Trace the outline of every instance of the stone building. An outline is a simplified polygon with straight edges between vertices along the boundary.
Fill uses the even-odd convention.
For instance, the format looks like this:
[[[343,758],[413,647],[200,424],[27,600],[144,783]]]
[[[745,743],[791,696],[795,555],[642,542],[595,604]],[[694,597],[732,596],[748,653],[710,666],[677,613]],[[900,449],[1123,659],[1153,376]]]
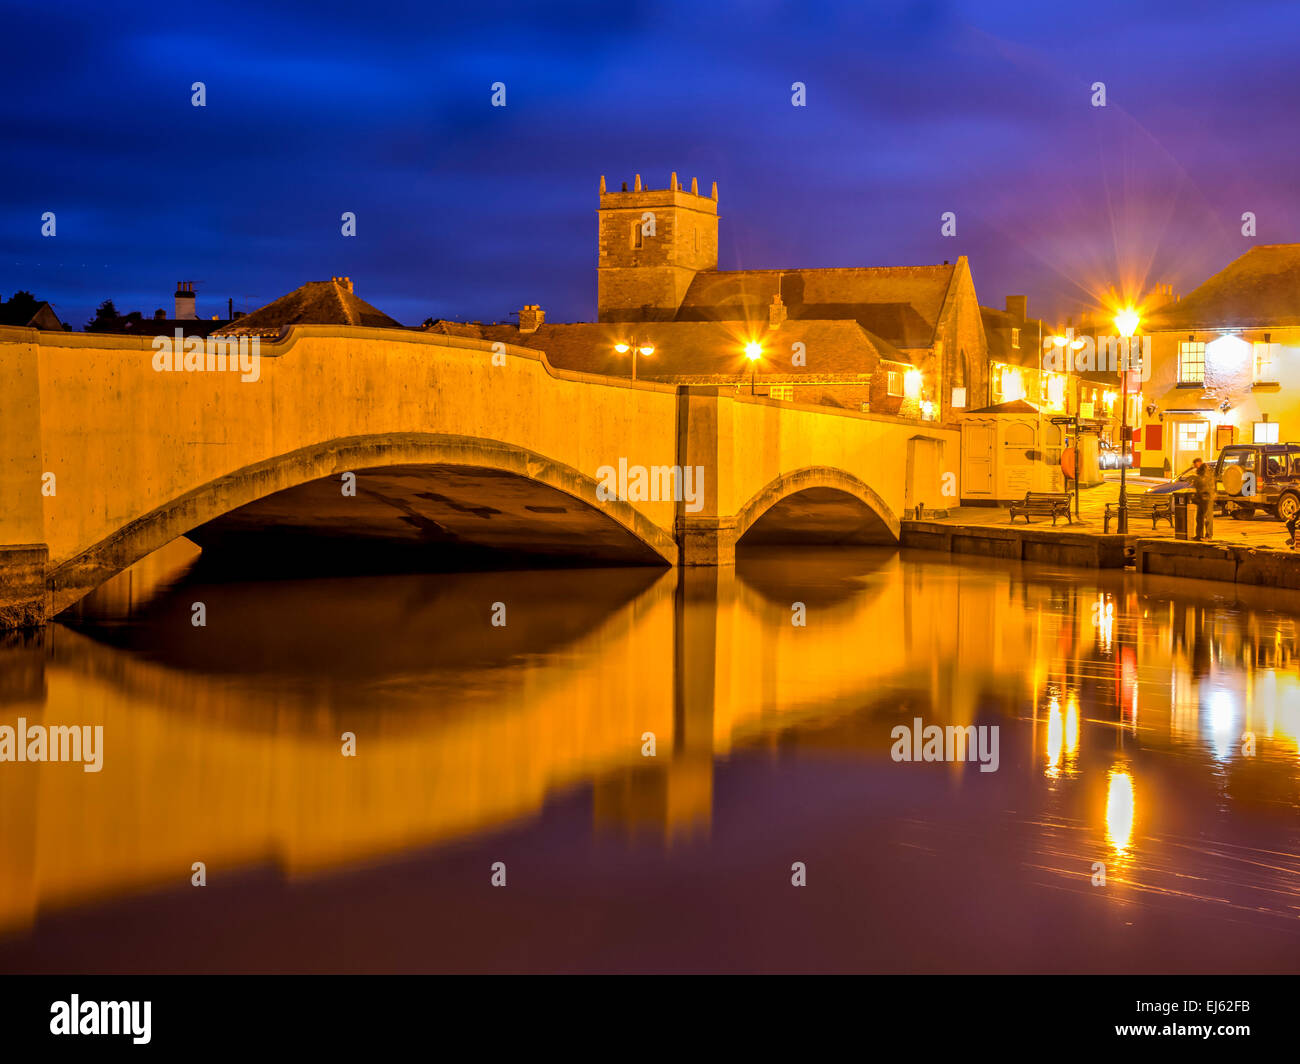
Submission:
[[[438,322],[429,327],[542,349],[557,367],[631,377],[634,349],[652,346],[653,354],[636,358],[636,377],[668,382],[712,384],[754,391],[773,398],[950,423],[962,409],[988,402],[987,350],[982,319],[967,259],[927,266],[776,269],[724,271],[718,269],[718,192],[702,195],[694,178],[688,191],[673,172],[667,188],[649,189],[637,174],[631,189],[609,190],[601,177],[598,209],[597,322],[548,325],[539,305],[524,306],[517,325],[467,326]]]

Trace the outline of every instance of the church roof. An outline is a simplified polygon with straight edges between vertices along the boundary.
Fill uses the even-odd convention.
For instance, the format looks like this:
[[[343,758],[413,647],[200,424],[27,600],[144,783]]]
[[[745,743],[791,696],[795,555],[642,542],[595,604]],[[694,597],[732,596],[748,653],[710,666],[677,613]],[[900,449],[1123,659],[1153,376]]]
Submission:
[[[946,264],[935,266],[833,268],[782,270],[702,271],[693,278],[676,316],[677,321],[730,321],[765,322],[775,294],[780,294],[791,320],[854,319],[866,331],[899,348],[930,347],[956,267]]]
[[[764,353],[756,368],[760,378],[853,378],[873,374],[882,360],[911,365],[909,355],[863,329],[856,321],[788,321],[773,330],[767,324],[751,329],[737,322],[678,322],[544,324],[532,333],[520,333],[516,325],[454,326],[453,335],[466,335],[461,329],[476,328],[472,336],[542,350],[555,368],[622,377],[631,376],[631,354],[616,352],[616,343],[648,342],[656,348],[652,355],[637,357],[637,379],[698,383],[747,380],[752,367],[744,352],[747,342],[760,342]],[[795,344],[802,343],[806,365],[794,365]]]
[[[1141,331],[1297,325],[1300,321],[1300,244],[1273,244],[1254,247],[1212,276],[1180,301],[1157,309],[1142,324]]]
[[[355,295],[347,278],[334,278],[329,281],[310,282],[251,313],[235,319],[214,332],[218,336],[276,336],[286,327],[297,324],[336,325],[401,328],[400,323]]]

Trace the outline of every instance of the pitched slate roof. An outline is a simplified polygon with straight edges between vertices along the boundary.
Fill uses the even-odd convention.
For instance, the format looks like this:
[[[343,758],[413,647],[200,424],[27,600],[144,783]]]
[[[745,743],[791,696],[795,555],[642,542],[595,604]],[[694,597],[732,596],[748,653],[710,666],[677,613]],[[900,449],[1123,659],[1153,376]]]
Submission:
[[[930,347],[956,267],[946,264],[933,266],[833,268],[782,270],[702,271],[693,278],[676,316],[676,321],[728,321],[765,322],[774,295],[779,293],[791,320],[855,320],[867,331],[900,348]]]
[[[1177,303],[1164,306],[1153,312],[1142,325],[1142,331],[1295,325],[1300,323],[1300,244],[1273,244],[1254,247],[1207,280]]]
[[[195,319],[167,319],[148,318],[135,322],[124,322],[121,331],[129,335],[156,336],[162,335],[171,336],[179,328],[185,336],[205,337],[230,324],[229,320]]]
[[[276,336],[286,327],[297,324],[318,324],[400,328],[401,324],[352,293],[351,282],[343,278],[335,278],[329,281],[307,283],[267,305],[232,321],[214,332],[218,336]]]
[[[747,380],[752,366],[744,353],[746,344],[754,340],[763,346],[763,356],[756,369],[760,377],[856,378],[874,373],[882,360],[911,365],[910,356],[851,321],[788,321],[773,330],[766,325],[750,330],[736,322],[688,322],[544,324],[533,333],[521,334],[515,325],[468,326],[451,323],[435,323],[431,330],[471,336],[544,351],[551,365],[568,370],[623,377],[631,376],[631,354],[615,352],[615,344],[647,341],[655,347],[655,354],[637,359],[637,379],[698,383]],[[806,366],[792,364],[793,344],[804,343]]]

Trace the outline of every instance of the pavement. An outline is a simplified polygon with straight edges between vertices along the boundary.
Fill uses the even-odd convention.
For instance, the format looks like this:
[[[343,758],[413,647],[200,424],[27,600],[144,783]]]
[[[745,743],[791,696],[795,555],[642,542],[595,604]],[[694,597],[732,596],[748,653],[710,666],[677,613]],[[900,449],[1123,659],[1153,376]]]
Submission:
[[[1287,548],[1285,526],[1281,521],[1259,514],[1247,519],[1235,519],[1216,514],[1213,541],[1230,545],[1281,548]],[[1084,487],[1079,494],[1079,517],[1075,518],[1073,528],[1082,530],[1099,532],[1103,531],[1105,504],[1118,502],[1119,492],[1119,472],[1107,472],[1101,484],[1090,488]],[[974,525],[1011,525],[1007,507],[961,506],[949,509],[947,518],[934,518],[947,523]],[[1173,532],[1168,522],[1160,521],[1152,533],[1150,522],[1131,518],[1129,533],[1157,537],[1171,537]],[[1161,479],[1130,474],[1126,480],[1130,495],[1167,482]],[[1052,527],[1051,518],[1030,517],[1030,528]],[[1058,519],[1057,528],[1070,529],[1070,525]],[[1026,527],[1023,518],[1017,516],[1016,527]],[[1112,519],[1110,532],[1117,530]],[[1194,523],[1194,509],[1189,515]]]

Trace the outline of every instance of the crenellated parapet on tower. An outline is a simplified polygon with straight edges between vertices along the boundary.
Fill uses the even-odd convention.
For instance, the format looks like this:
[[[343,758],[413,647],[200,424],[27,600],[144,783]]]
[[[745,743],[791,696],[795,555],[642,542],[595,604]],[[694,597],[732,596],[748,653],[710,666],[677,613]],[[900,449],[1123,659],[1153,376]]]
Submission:
[[[700,271],[717,269],[718,256],[717,184],[713,183],[711,196],[699,195],[697,179],[692,179],[689,193],[680,185],[676,171],[672,173],[667,189],[644,188],[639,173],[630,191],[624,182],[620,191],[609,191],[602,175],[599,194],[598,321],[660,321],[673,320],[692,280]]]

